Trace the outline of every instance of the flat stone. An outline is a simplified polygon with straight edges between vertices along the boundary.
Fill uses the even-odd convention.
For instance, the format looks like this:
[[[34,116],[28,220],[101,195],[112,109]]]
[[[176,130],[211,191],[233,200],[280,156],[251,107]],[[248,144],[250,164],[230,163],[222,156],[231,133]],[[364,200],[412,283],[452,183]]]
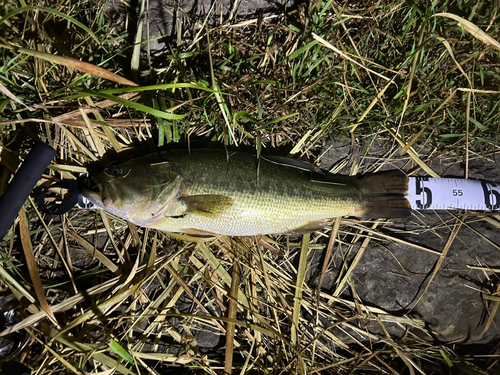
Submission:
[[[164,51],[170,52],[169,45],[176,45],[177,34],[182,38],[192,39],[200,29],[207,18],[210,26],[218,25],[222,22],[235,23],[239,20],[268,15],[272,13],[281,13],[288,9],[295,7],[302,0],[242,0],[238,1],[230,0],[149,0],[147,7],[144,11],[144,26],[142,32],[142,41],[149,41],[143,45],[143,51],[149,50],[152,54]],[[140,12],[139,7],[130,7],[128,11],[132,20],[139,20]],[[107,13],[116,13],[121,11],[112,4]]]
[[[377,230],[406,241],[406,245],[374,237],[351,275],[352,284],[363,305],[380,308],[395,316],[408,316],[424,322],[428,333],[415,329],[411,330],[426,340],[447,343],[485,344],[498,336],[499,316],[495,316],[489,329],[484,332],[494,302],[483,299],[483,294],[490,294],[496,291],[497,278],[492,271],[477,270],[470,267],[499,268],[500,232],[496,226],[476,216],[466,217],[435,276],[430,278],[440,256],[409,245],[414,244],[439,253],[443,251],[456,221],[455,217],[444,211],[417,211],[412,218],[394,221],[395,225]],[[382,144],[374,144],[369,148],[369,152],[363,155],[363,145],[356,145],[348,162],[340,171],[348,174],[354,164],[371,170],[378,160],[387,162],[381,169],[410,168],[411,164],[407,156],[384,159],[386,152]],[[500,171],[496,163],[479,158],[469,161],[469,177],[500,181]],[[444,157],[438,157],[430,163],[433,169],[442,175],[464,176],[464,164]],[[324,154],[321,166],[329,168],[340,164],[350,151],[350,143],[340,142]],[[342,244],[343,254],[337,253],[322,288],[327,291],[333,291],[348,247]],[[371,321],[363,328],[374,334],[384,337],[379,323]],[[388,323],[385,327],[397,337],[402,337],[404,330],[396,324]],[[321,267],[321,253],[312,255],[312,265]],[[356,243],[346,263],[350,263],[360,247]],[[348,300],[352,300],[350,287],[342,291]]]

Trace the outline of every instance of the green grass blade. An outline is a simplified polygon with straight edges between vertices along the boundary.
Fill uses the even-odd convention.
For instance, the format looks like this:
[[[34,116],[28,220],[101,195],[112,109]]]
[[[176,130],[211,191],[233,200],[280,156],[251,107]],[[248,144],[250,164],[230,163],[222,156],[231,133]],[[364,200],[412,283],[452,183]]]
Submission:
[[[70,16],[66,14],[50,8],[41,6],[24,6],[10,12],[0,19],[0,25],[9,19],[21,13],[29,11],[39,11],[49,13],[64,19],[74,24],[84,30],[100,45],[100,42],[96,35],[86,26],[82,23]]]

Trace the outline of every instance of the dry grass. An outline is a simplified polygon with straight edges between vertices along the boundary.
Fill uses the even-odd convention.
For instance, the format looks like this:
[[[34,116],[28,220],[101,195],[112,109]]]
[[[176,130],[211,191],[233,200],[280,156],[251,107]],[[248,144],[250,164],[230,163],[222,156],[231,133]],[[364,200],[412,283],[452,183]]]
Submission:
[[[35,140],[54,146],[58,155],[37,188],[72,178],[96,160],[120,159],[124,152],[140,148],[153,150],[163,146],[194,147],[212,142],[262,153],[266,149],[319,163],[330,142],[341,139],[366,146],[363,155],[344,159],[350,174],[375,171],[397,165],[410,174],[438,175],[432,164],[440,155],[467,166],[470,160],[494,158],[498,150],[498,37],[497,2],[413,2],[314,1],[286,14],[224,22],[199,22],[164,56],[141,55],[142,37],[125,33],[121,22],[113,22],[104,2],[44,3],[7,2],[0,14],[0,59],[0,108],[1,192]],[[24,329],[30,337],[20,359],[38,374],[73,373],[159,374],[182,371],[192,373],[270,373],[379,374],[486,373],[494,361],[460,359],[452,349],[418,337],[428,337],[423,322],[410,316],[394,316],[381,309],[363,305],[351,277],[359,259],[376,243],[403,242],[425,255],[438,256],[430,284],[462,224],[482,219],[498,227],[498,217],[460,216],[441,225],[454,228],[444,249],[427,249],[383,231],[391,223],[337,220],[332,228],[300,237],[218,238],[206,241],[139,228],[105,213],[74,210],[60,217],[39,213],[30,200],[21,215],[1,245],[0,287],[21,301],[18,310],[19,322],[3,333]],[[344,264],[329,291],[316,286],[332,266],[332,253],[344,254]],[[383,145],[384,157],[370,158],[369,148],[376,139]],[[385,327],[390,322],[406,329],[404,337],[395,339]],[[329,250],[323,264],[311,262],[317,250]],[[423,224],[408,228],[415,232],[438,231]],[[381,336],[365,328],[373,322],[381,328]],[[34,254],[37,267],[24,254]]]

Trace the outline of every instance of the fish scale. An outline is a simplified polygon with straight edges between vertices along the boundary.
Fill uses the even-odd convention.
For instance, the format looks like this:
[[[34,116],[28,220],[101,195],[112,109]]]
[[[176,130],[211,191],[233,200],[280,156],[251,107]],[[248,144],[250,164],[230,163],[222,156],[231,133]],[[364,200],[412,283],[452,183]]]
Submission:
[[[230,235],[250,235],[268,233],[281,233],[288,232],[314,221],[328,219],[334,213],[344,215],[350,213],[353,205],[359,205],[360,193],[356,188],[350,195],[345,187],[336,186],[334,191],[331,186],[312,182],[308,176],[295,170],[291,170],[262,160],[257,176],[256,158],[245,154],[236,154],[231,156],[228,164],[225,153],[213,153],[209,164],[206,160],[208,155],[204,151],[184,159],[171,156],[169,160],[178,161],[186,187],[185,195],[216,194],[233,198],[234,204],[218,218],[213,218],[192,214],[180,219],[165,218],[154,227],[158,229],[181,232],[191,229]],[[208,163],[213,169],[213,177],[199,180],[197,176],[206,172]],[[336,196],[335,191],[342,190],[342,199]],[[189,163],[190,159],[195,159],[195,163]],[[351,195],[351,204],[347,204]],[[204,160],[196,161],[199,157]]]

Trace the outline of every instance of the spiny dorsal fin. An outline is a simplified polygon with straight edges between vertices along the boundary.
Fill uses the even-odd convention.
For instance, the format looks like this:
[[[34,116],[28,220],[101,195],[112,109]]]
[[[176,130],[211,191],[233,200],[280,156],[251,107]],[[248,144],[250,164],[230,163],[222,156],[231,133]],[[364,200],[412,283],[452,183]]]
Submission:
[[[185,203],[187,207],[185,212],[207,217],[215,218],[219,217],[222,213],[226,212],[234,203],[233,199],[230,197],[219,195],[194,195],[192,196],[182,197],[178,199]]]

